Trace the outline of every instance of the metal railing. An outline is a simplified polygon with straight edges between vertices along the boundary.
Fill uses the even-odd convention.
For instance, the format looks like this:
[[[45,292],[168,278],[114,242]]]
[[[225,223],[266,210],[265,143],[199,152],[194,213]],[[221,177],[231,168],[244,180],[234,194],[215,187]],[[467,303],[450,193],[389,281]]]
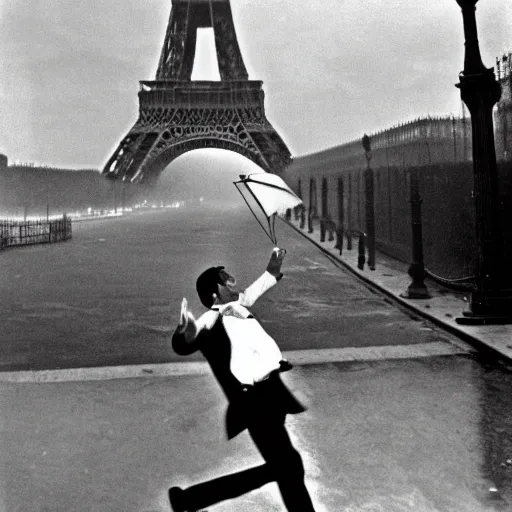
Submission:
[[[60,218],[40,218],[27,220],[5,219],[0,219],[0,250],[9,247],[49,243],[54,243],[70,239],[72,236],[72,223],[70,217],[65,215]]]

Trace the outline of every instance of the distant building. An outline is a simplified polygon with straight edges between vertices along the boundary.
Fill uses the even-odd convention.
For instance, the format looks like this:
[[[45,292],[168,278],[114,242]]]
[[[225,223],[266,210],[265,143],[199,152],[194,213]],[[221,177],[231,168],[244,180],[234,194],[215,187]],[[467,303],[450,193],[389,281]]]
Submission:
[[[91,207],[98,209],[109,209],[115,207],[116,195],[120,195],[120,189],[114,190],[113,185],[101,175],[98,170],[89,169],[77,170],[65,169],[29,164],[9,163],[6,155],[0,154],[0,217],[22,215],[42,215],[49,211],[53,213],[61,213],[84,209]]]

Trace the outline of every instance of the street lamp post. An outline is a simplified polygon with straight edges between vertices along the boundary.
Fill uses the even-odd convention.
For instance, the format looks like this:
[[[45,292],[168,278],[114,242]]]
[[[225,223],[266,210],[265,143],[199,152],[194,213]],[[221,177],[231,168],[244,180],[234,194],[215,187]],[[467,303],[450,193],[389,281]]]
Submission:
[[[372,156],[371,151],[370,137],[365,134],[362,139],[362,144],[364,149],[367,162],[367,167],[364,173],[365,184],[366,214],[366,226],[368,250],[368,266],[371,270],[375,270],[375,219],[374,196],[374,181],[373,170],[371,169],[370,162]]]
[[[410,193],[411,215],[412,237],[412,262],[408,270],[408,273],[412,280],[407,290],[400,296],[411,299],[425,299],[430,298],[427,288],[424,281],[425,275],[423,252],[422,218],[421,207],[422,201],[420,193],[418,169],[412,169],[410,172]]]
[[[455,86],[461,90],[461,98],[471,113],[473,156],[474,188],[473,192],[475,204],[477,250],[476,288],[471,294],[469,311],[463,311],[463,317],[457,318],[458,323],[472,324],[493,323],[512,323],[512,290],[511,283],[506,274],[510,273],[505,268],[499,208],[499,189],[494,141],[492,109],[501,97],[501,87],[495,78],[493,69],[484,67],[480,54],[475,13],[477,0],[456,0],[462,11],[465,41],[464,69],[459,76],[460,83]]]

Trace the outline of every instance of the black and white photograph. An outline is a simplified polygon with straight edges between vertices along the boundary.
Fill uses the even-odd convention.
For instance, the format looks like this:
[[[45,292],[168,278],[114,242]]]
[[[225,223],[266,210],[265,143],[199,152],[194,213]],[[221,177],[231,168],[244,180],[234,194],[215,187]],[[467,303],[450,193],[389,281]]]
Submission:
[[[91,0],[87,2],[0,0],[0,512],[512,512],[512,3],[508,0],[311,0]]]

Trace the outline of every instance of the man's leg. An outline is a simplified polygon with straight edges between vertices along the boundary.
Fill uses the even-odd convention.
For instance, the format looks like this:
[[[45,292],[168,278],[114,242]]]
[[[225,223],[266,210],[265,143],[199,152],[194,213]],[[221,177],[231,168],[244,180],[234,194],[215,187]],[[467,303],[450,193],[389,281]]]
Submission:
[[[175,512],[182,510],[189,511],[187,510],[195,511],[225,500],[235,498],[260,487],[274,480],[274,475],[269,472],[268,464],[264,464],[250,469],[227,475],[205,482],[194,485],[180,491],[173,491],[177,495],[174,499],[177,510]]]
[[[268,417],[270,418],[262,418],[256,423],[249,427],[249,432],[258,449],[267,463],[271,472],[279,487],[284,502],[289,512],[314,512],[314,507],[304,482],[304,468],[301,457],[297,450],[293,447],[284,423],[284,418]]]

